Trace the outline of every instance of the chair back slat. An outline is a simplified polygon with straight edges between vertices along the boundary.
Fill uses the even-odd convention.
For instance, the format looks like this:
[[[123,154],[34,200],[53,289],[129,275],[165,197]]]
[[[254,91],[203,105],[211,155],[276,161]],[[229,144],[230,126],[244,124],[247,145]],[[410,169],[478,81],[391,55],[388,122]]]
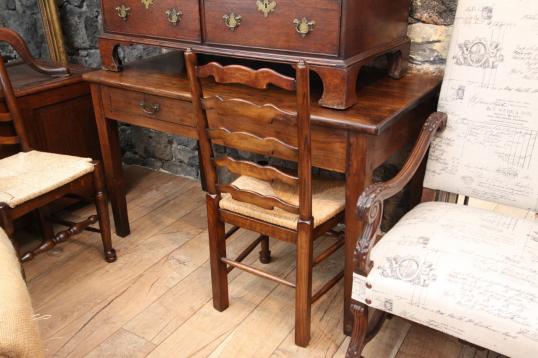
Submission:
[[[237,65],[222,66],[221,64],[212,61],[211,63],[197,67],[196,73],[199,78],[213,77],[216,83],[229,84],[233,83],[246,85],[253,88],[262,89],[266,89],[269,84],[291,91],[295,90],[296,86],[295,79],[283,75],[273,70],[265,68],[258,70],[254,70],[245,66]]]
[[[271,104],[258,105],[249,101],[238,98],[224,99],[220,96],[211,96],[202,100],[203,107],[207,110],[214,110],[218,116],[236,118],[255,118],[257,123],[261,122],[265,124],[271,124],[277,122],[290,126],[297,126],[296,114],[285,111]]]
[[[208,134],[215,144],[220,144],[228,147],[232,147],[247,152],[252,152],[269,156],[282,158],[293,161],[298,161],[298,147],[290,145],[274,137],[262,138],[247,132],[232,132],[224,128],[219,128],[217,129],[210,129]]]
[[[0,136],[0,145],[15,145],[20,144],[20,140],[19,136]]]
[[[245,175],[256,178],[261,180],[270,181],[276,180],[282,183],[292,186],[296,186],[300,183],[298,177],[287,174],[276,168],[271,166],[264,166],[243,160],[236,160],[228,156],[222,156],[215,160],[215,162],[218,166],[227,168],[232,173],[240,175]]]
[[[217,188],[222,193],[227,193],[231,195],[233,199],[239,201],[244,202],[255,205],[268,210],[272,210],[275,208],[279,208],[290,213],[295,214],[299,214],[299,206],[291,204],[285,201],[278,197],[274,196],[268,196],[260,194],[254,191],[244,190],[232,185],[218,185]]]
[[[431,147],[424,184],[428,188],[449,192],[533,211],[538,211],[538,74],[536,70],[536,59],[538,46],[537,23],[534,14],[538,14],[538,0],[520,0],[515,7],[514,2],[503,0],[489,0],[486,6],[477,6],[477,0],[459,0],[438,110],[448,114],[447,128],[437,136]]]
[[[296,78],[287,77],[271,69],[260,69],[256,70],[237,65],[223,66],[214,62],[198,67],[196,56],[188,49],[185,57],[191,88],[194,110],[196,116],[203,170],[207,179],[207,189],[210,194],[219,195],[223,193],[230,194],[233,199],[255,205],[261,208],[270,210],[277,208],[299,215],[299,219],[305,222],[312,222],[311,149],[309,72],[304,62],[296,64]],[[296,93],[296,112],[281,109],[270,103],[259,104],[228,94],[225,87],[220,94],[214,95],[219,86],[211,86],[212,95],[204,98],[201,79],[211,77],[218,83],[224,84],[235,83],[258,89],[267,89],[270,84]],[[276,182],[282,183],[298,194],[299,205],[283,200],[275,190],[268,197],[267,192],[259,193],[232,185],[226,185],[218,183],[217,167],[224,167],[234,174],[247,176],[269,183],[270,187]],[[298,162],[298,176],[291,175],[269,165],[263,166],[247,160],[237,160],[227,156],[215,158],[212,144],[218,144],[245,152],[257,153],[272,157],[284,158]],[[225,98],[227,93],[230,98]]]
[[[23,151],[27,151],[30,150],[28,137],[24,127],[22,118],[12,84],[9,78],[3,58],[0,55],[0,88],[3,93],[3,101],[5,102],[5,106],[9,112],[7,113],[2,113],[2,119],[0,122],[7,122],[12,121],[16,136],[9,135],[7,136],[0,134],[0,145],[20,145]],[[0,36],[0,42],[2,40]]]
[[[11,114],[9,113],[0,113],[0,122],[12,122],[13,120],[13,118]]]

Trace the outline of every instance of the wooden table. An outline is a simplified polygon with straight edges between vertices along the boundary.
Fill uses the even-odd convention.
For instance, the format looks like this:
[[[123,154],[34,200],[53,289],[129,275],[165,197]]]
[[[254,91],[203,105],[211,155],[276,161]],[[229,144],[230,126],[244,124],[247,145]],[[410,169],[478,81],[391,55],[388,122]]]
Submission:
[[[387,160],[391,155],[414,142],[424,121],[435,109],[441,78],[422,74],[409,74],[399,81],[383,76],[366,74],[360,83],[357,104],[344,112],[320,107],[317,103],[320,93],[312,93],[312,160],[314,166],[346,174],[346,209],[345,220],[346,228],[344,293],[344,331],[349,335],[353,324],[349,309],[351,297],[354,247],[364,224],[358,218],[355,210],[358,197],[366,186],[372,182],[373,170]],[[85,74],[83,78],[90,83],[106,175],[116,227],[116,233],[122,237],[130,234],[117,126],[118,121],[196,139],[195,120],[191,103],[189,85],[184,73],[182,53],[172,52],[127,66],[123,72],[98,71]],[[270,89],[271,103],[292,110],[295,100],[293,95]],[[263,102],[262,92],[236,87],[232,91],[227,86],[230,96],[242,98],[256,102]],[[224,92],[221,86],[209,83],[206,87],[208,94]],[[148,106],[159,105],[159,111],[153,114],[146,113]],[[145,112],[140,103],[146,104]]]

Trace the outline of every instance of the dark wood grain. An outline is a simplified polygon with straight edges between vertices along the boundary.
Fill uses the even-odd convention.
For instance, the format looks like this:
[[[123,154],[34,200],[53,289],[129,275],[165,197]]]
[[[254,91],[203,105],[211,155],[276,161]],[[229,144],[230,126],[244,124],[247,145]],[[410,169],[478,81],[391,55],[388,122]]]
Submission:
[[[296,63],[302,59],[315,66],[311,69],[319,74],[323,82],[323,95],[319,102],[321,106],[337,109],[347,109],[358,102],[356,93],[357,74],[361,67],[384,54],[389,60],[389,76],[400,79],[407,71],[410,43],[407,33],[409,0],[280,0],[271,2],[272,12],[263,15],[256,2],[240,0],[180,0],[177,7],[186,9],[182,21],[175,27],[163,21],[164,13],[172,0],[163,0],[146,8],[134,0],[104,0],[102,3],[105,33],[101,36],[100,45],[104,68],[116,71],[121,70],[121,64],[117,55],[117,45],[141,44],[182,49],[192,48],[193,52],[239,58],[244,58],[273,62]],[[128,16],[120,17],[117,10],[118,5],[130,8]],[[234,19],[233,23],[227,22],[230,18]],[[304,23],[303,29],[298,25]]]
[[[322,107],[316,103],[321,94],[319,88],[312,88],[311,118],[312,125],[351,130],[377,135],[386,130],[400,119],[403,114],[412,110],[429,98],[435,98],[440,87],[442,76],[412,72],[397,82],[377,72],[370,72],[361,77],[357,104],[343,111],[337,111]],[[87,81],[167,97],[191,101],[190,85],[182,70],[184,63],[180,52],[172,52],[167,54],[126,66],[125,71],[129,71],[127,75],[110,71],[97,71],[85,74],[83,78]],[[254,102],[263,95],[269,95],[261,91],[231,86],[225,86],[203,81],[205,97],[226,93],[226,98],[240,98]],[[272,90],[267,101],[284,110],[293,112],[294,95],[286,91]]]

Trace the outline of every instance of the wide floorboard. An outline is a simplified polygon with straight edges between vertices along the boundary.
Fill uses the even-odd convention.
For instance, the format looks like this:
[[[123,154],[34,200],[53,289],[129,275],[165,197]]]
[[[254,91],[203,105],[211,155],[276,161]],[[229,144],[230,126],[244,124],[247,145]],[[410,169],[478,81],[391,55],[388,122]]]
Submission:
[[[127,168],[128,202],[132,234],[126,238],[113,237],[119,261],[108,265],[102,258],[100,241],[96,233],[84,233],[60,247],[25,264],[28,284],[46,348],[48,357],[320,357],[343,357],[349,341],[342,333],[342,282],[314,305],[312,339],[307,349],[294,346],[294,291],[286,287],[234,269],[230,276],[230,308],[218,313],[212,306],[204,196],[197,181],[132,166]],[[476,349],[454,338],[395,317],[386,322],[377,337],[367,345],[364,354],[366,358],[407,358],[498,357],[493,353]],[[268,265],[259,264],[256,250],[245,260],[249,263],[293,280],[295,272],[294,246],[271,239],[272,262]],[[342,251],[315,269],[314,290],[339,271],[342,264]],[[252,232],[240,231],[229,240],[229,256],[239,253],[255,236]],[[66,215],[75,218],[92,214],[92,207],[85,207]],[[321,250],[332,242],[330,237],[316,241],[316,250]]]

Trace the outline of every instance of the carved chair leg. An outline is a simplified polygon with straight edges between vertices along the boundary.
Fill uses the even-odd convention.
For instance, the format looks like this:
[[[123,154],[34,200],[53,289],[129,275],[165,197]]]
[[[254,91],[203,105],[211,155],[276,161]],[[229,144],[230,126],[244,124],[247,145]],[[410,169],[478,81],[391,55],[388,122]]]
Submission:
[[[213,299],[213,305],[216,310],[221,311],[225,310],[229,305],[227,266],[220,258],[226,257],[225,228],[224,222],[220,221],[218,210],[218,199],[216,195],[206,194],[207,207],[208,229],[210,256],[211,276]]]
[[[270,263],[271,259],[271,252],[269,248],[269,237],[267,236],[262,236],[262,238],[260,242],[261,249],[259,253],[259,257],[260,261],[262,264],[266,264]]]
[[[363,349],[365,344],[366,339],[366,335],[368,328],[368,307],[361,303],[351,304],[351,309],[354,319],[354,324],[352,332],[351,340],[346,354],[346,358],[360,358]]]
[[[310,340],[312,292],[313,245],[312,222],[308,222],[300,221],[298,225],[298,231],[296,255],[296,287],[295,318],[295,344],[302,347],[306,347]]]
[[[94,176],[95,198],[95,203],[100,229],[105,259],[109,263],[116,261],[117,257],[116,253],[112,246],[111,231],[110,220],[108,208],[108,198],[106,194],[104,178],[102,166],[100,162],[95,162]]]

